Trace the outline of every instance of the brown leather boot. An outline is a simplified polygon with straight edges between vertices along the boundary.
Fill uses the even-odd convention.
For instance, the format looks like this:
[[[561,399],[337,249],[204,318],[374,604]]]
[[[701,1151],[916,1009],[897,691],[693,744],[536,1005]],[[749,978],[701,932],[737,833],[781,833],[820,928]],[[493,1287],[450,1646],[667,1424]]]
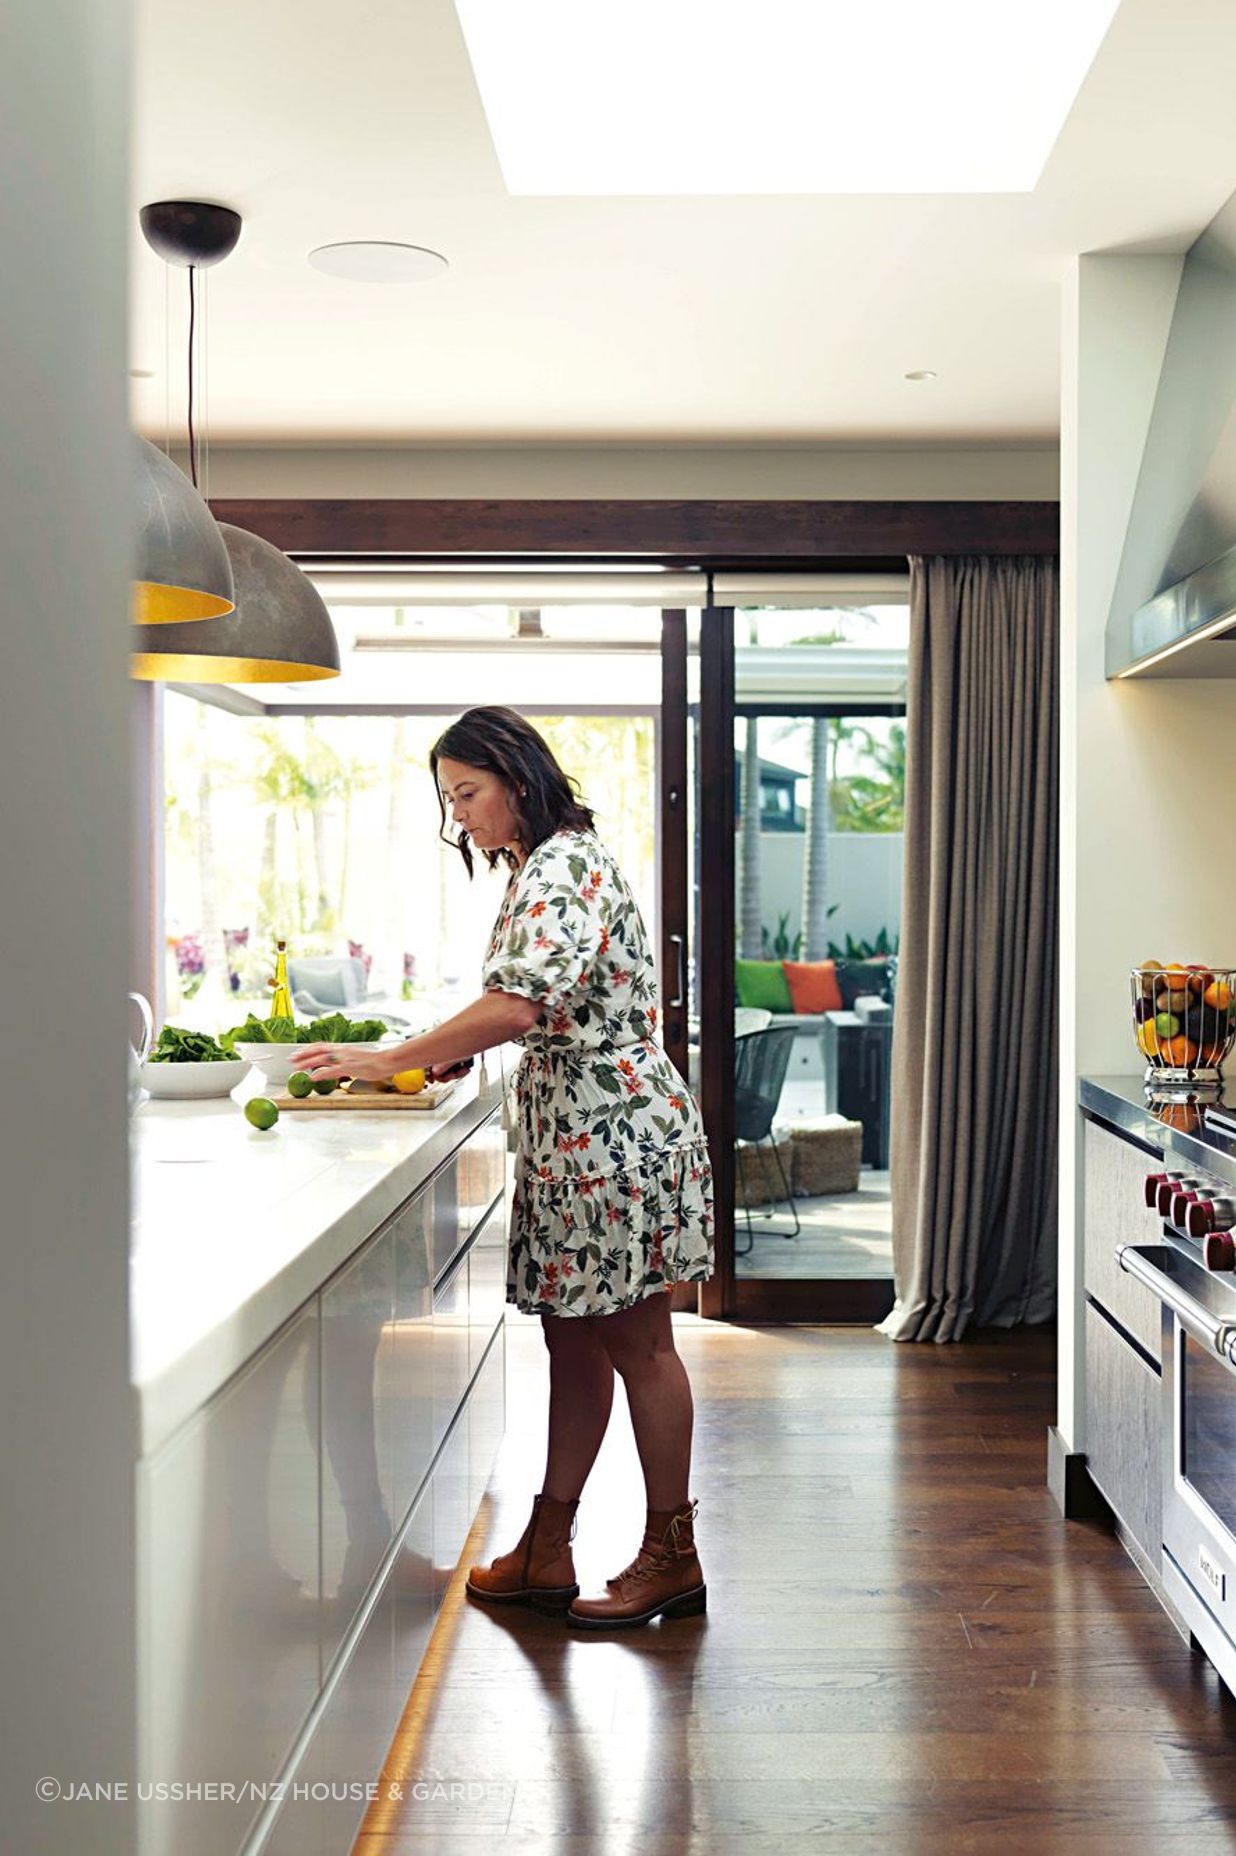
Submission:
[[[532,1514],[518,1544],[508,1553],[498,1556],[488,1567],[472,1566],[465,1587],[474,1598],[495,1603],[525,1604],[540,1611],[560,1614],[578,1594],[570,1542],[573,1537],[578,1500],[563,1502],[542,1493],[534,1497]]]
[[[588,1629],[619,1629],[643,1626],[659,1615],[667,1619],[698,1614],[706,1610],[706,1587],[694,1543],[693,1524],[698,1505],[694,1499],[672,1514],[659,1539],[648,1531],[634,1562],[608,1582],[609,1596],[599,1599],[575,1599],[567,1614],[569,1624]]]

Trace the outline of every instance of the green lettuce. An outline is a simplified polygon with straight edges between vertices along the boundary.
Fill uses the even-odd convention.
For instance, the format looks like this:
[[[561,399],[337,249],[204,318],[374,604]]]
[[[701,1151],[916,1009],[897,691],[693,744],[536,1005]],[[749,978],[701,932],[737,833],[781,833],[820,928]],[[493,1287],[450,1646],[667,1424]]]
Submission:
[[[208,1034],[165,1025],[147,1059],[151,1062],[186,1063],[230,1061],[233,1054]]]
[[[284,1017],[259,1019],[251,1013],[244,1023],[222,1034],[220,1040],[226,1051],[234,1053],[236,1044],[251,1043],[290,1044],[374,1042],[379,1040],[387,1029],[385,1022],[379,1019],[355,1021],[336,1013],[305,1023]]]

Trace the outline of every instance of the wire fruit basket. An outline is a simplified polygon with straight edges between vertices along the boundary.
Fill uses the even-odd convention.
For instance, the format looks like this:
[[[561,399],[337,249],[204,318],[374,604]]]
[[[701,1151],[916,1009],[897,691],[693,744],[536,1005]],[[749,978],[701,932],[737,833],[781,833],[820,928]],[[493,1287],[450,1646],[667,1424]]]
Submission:
[[[1145,1088],[1151,1098],[1212,1099],[1222,1091],[1222,1066],[1236,1040],[1236,970],[1217,967],[1172,965],[1165,967],[1152,963],[1130,970],[1135,1039],[1146,1061]]]

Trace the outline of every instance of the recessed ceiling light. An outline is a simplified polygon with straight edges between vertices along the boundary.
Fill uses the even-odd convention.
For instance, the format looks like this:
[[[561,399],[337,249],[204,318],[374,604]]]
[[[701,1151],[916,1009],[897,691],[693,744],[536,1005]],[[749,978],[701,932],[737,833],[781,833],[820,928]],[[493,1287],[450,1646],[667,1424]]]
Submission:
[[[448,268],[448,261],[437,252],[411,244],[386,241],[350,241],[325,245],[309,252],[308,262],[322,273],[351,280],[380,283],[410,283],[424,281],[439,275]]]
[[[135,379],[151,379],[155,377],[153,370],[138,368],[128,369],[129,377]]]
[[[1031,192],[1113,17],[1119,0],[1038,0],[1036,5],[1007,6],[984,0],[886,0],[866,7],[849,0],[762,0],[757,8],[731,0],[630,0],[620,10],[569,0],[455,0],[506,187],[512,195],[666,195]],[[707,121],[686,104],[692,98],[708,99]]]
[[[906,381],[919,382],[935,380],[938,376],[936,370],[923,369],[906,372],[903,377]]]

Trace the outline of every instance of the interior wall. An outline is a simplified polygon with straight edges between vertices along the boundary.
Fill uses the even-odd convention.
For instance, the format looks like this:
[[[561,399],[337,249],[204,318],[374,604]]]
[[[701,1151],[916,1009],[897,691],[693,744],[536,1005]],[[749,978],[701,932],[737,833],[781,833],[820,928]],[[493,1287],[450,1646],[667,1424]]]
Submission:
[[[1128,970],[1146,961],[1233,961],[1235,884],[1217,823],[1236,787],[1236,681],[1106,681],[1104,671],[1104,630],[1125,546],[1182,267],[1182,258],[1091,255],[1075,261],[1065,288],[1062,429],[1062,729],[1060,1078],[1061,1088],[1060,1369],[1058,1426],[1068,1449],[1084,1450],[1081,1221],[1077,1084],[1081,1074],[1141,1075],[1131,1028]]]
[[[4,887],[6,1085],[0,1128],[4,1253],[0,1322],[0,1487],[3,1491],[4,1679],[8,1706],[0,1748],[4,1847],[31,1856],[118,1856],[135,1848],[133,1790],[135,1754],[134,1490],[129,1373],[126,998],[129,971],[128,682],[132,454],[125,410],[129,9],[126,0],[40,0],[39,6],[6,6],[0,94],[10,184],[0,190],[0,249],[4,254],[4,311],[0,319],[5,441],[0,450],[0,580],[6,659],[0,690],[0,864]],[[128,1785],[130,1798],[74,1802],[54,1791],[88,1783]]]
[[[1055,500],[1060,482],[1056,447],[947,447],[779,449],[679,447],[545,448],[342,449],[211,447],[208,492],[218,498],[274,497],[567,499],[916,500]]]

